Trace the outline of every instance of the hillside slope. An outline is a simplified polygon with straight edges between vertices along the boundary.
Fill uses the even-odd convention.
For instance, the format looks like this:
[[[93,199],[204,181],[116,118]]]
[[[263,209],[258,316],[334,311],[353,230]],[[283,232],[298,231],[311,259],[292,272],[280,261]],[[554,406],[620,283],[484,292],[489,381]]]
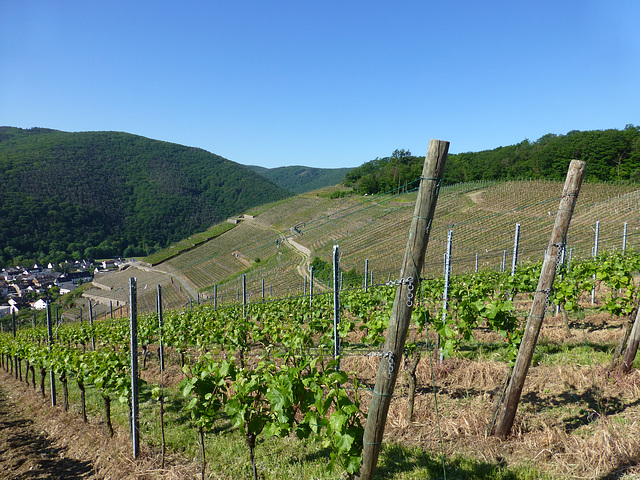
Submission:
[[[398,277],[416,198],[415,192],[375,196],[330,197],[326,190],[307,193],[251,209],[248,216],[235,228],[195,248],[161,264],[158,269],[185,278],[205,296],[211,297],[215,283],[219,302],[237,302],[244,274],[250,301],[262,296],[263,281],[265,296],[287,296],[303,293],[311,261],[316,257],[330,265],[333,245],[339,245],[341,269],[345,274],[345,286],[361,284],[366,260],[369,266],[369,282],[383,283]],[[519,261],[541,260],[549,239],[562,190],[562,181],[473,182],[442,187],[431,232],[425,263],[424,275],[441,276],[448,231],[453,229],[452,268],[454,273],[473,271],[477,260],[478,268],[511,268],[515,223],[521,223]],[[603,252],[621,248],[624,223],[628,223],[627,248],[640,248],[640,224],[637,213],[640,208],[640,191],[635,186],[598,183],[584,183],[569,232],[568,245],[573,258],[591,256],[596,221],[600,221],[599,250]],[[315,292],[324,291],[321,282],[327,282],[328,276],[315,269]]]
[[[33,260],[57,262],[69,258],[100,258],[123,254],[127,256],[145,254],[222,221],[251,207],[290,195],[246,167],[203,150],[117,132],[92,132],[72,133],[36,128],[28,130],[0,126],[0,264]]]
[[[352,168],[341,168],[327,169],[299,166],[280,167],[271,169],[258,166],[247,166],[252,170],[266,178],[276,185],[288,191],[299,194],[329,186],[333,186],[343,182],[346,174],[352,170]]]

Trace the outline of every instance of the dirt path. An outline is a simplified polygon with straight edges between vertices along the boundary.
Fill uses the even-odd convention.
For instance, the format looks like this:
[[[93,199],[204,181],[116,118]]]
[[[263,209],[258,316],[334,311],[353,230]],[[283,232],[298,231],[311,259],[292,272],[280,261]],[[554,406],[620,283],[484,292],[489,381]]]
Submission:
[[[167,455],[165,468],[161,468],[161,455],[143,444],[140,457],[135,462],[131,457],[130,433],[117,426],[114,437],[107,437],[101,417],[90,417],[88,423],[84,423],[74,405],[66,413],[60,406],[51,407],[48,392],[43,399],[40,390],[36,391],[0,368],[0,480],[25,480],[52,479],[77,480],[81,479],[140,480],[195,478],[198,470],[195,465],[175,455]]]
[[[306,278],[310,263],[311,250],[295,241],[290,238],[285,238],[285,243],[293,249],[301,258],[300,264],[298,265],[297,270],[299,274],[302,278]]]
[[[96,478],[93,474],[93,466],[89,461],[78,459],[69,455],[68,449],[62,448],[51,438],[38,428],[34,421],[25,417],[22,413],[5,393],[4,389],[0,385],[0,476],[4,479],[79,479]]]
[[[297,267],[297,271],[301,278],[308,278],[308,274],[311,262],[312,251],[305,246],[297,242],[290,237],[274,228],[274,227],[263,222],[258,218],[255,217],[245,220],[269,231],[275,231],[280,237],[281,241],[294,251],[295,253],[299,255],[301,260]],[[323,285],[319,282],[316,287],[323,289]]]

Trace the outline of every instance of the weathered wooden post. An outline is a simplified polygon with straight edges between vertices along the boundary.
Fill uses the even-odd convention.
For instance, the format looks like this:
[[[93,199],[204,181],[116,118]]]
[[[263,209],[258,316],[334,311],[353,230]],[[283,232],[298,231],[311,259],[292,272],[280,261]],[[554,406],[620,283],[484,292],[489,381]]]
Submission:
[[[12,309],[12,331],[14,340],[15,340],[17,333],[16,325],[15,310]],[[17,354],[14,354],[14,356],[12,366],[15,365],[15,379],[19,378],[18,377],[18,371],[17,366],[18,358]]]
[[[555,222],[546,252],[539,280],[517,357],[502,405],[499,412],[494,435],[504,440],[511,430],[524,384],[532,359],[548,301],[555,277],[557,264],[566,243],[566,237],[571,218],[580,189],[586,166],[584,161],[572,160],[569,167]]]
[[[637,353],[638,347],[640,343],[640,305],[637,306],[636,315],[634,323],[628,339],[626,348],[620,368],[623,373],[628,373],[630,370]]]
[[[246,278],[246,274],[242,274],[242,297],[243,313],[243,317],[246,318],[247,312],[247,297]]]
[[[400,273],[401,278],[397,290],[384,346],[384,357],[379,368],[366,423],[363,441],[363,462],[360,474],[360,480],[371,480],[374,476],[389,408],[400,364],[413,309],[413,301],[410,301],[408,294],[413,294],[419,285],[419,278],[423,265],[439,189],[448,153],[449,142],[431,139],[425,161],[406,249]]]
[[[311,309],[313,306],[313,296],[314,276],[314,267],[312,264],[310,267],[310,280],[309,299],[309,303]]]
[[[516,222],[514,238],[514,243],[512,259],[512,263],[511,276],[515,276],[517,265],[519,245],[520,231],[521,224]]]
[[[592,248],[592,256],[596,258],[598,254],[599,242],[599,238],[600,222],[599,219],[596,223],[595,232],[594,245]],[[595,304],[596,290],[596,274],[594,274],[593,277],[594,282],[591,293],[591,305]]]

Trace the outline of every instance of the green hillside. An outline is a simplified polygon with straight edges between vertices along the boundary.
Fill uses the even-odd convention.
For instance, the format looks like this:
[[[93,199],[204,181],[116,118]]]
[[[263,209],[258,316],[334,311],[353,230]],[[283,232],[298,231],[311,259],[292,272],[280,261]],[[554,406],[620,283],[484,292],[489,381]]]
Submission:
[[[585,179],[589,181],[615,181],[640,182],[640,126],[628,125],[622,130],[612,129],[588,131],[570,131],[566,135],[548,134],[535,141],[524,140],[516,145],[504,146],[484,151],[449,154],[443,181],[447,184],[485,180],[535,179],[562,180],[572,159],[587,161],[588,167]],[[352,170],[346,175],[345,184],[353,187],[360,193],[381,193],[395,189],[420,176],[424,156],[414,156],[406,150],[395,150],[391,156],[372,160]]]
[[[279,167],[270,169],[258,166],[247,166],[276,185],[288,191],[299,194],[329,186],[336,185],[343,182],[346,174],[353,168],[343,168],[327,169],[298,166]]]
[[[48,261],[57,262],[70,258],[101,258],[119,255],[131,256],[148,254],[254,206],[287,197],[288,193],[243,166],[203,150],[117,132],[91,132],[73,133],[37,128],[27,130],[0,126],[0,265]]]
[[[397,191],[386,195],[335,197],[327,194],[330,188],[300,195],[255,208],[234,228],[161,264],[157,268],[183,278],[203,295],[211,298],[216,284],[219,302],[236,302],[241,286],[241,276],[245,276],[250,301],[261,297],[263,281],[266,296],[288,296],[302,293],[311,262],[317,257],[316,266],[331,262],[333,245],[339,244],[341,267],[351,285],[361,284],[366,260],[369,260],[370,281],[381,283],[397,278],[414,209],[416,192]],[[448,229],[453,229],[452,270],[456,273],[473,271],[477,258],[478,268],[511,268],[515,223],[521,223],[519,261],[541,260],[551,232],[563,185],[560,181],[531,180],[502,182],[490,181],[469,182],[441,187],[423,273],[429,276],[441,276]],[[640,208],[640,190],[633,185],[586,182],[582,188],[569,232],[568,244],[574,258],[591,256],[596,222],[600,222],[600,252],[622,249],[624,222],[628,223],[627,248],[640,248],[640,230],[637,213]],[[326,277],[316,268],[316,292],[327,290]]]

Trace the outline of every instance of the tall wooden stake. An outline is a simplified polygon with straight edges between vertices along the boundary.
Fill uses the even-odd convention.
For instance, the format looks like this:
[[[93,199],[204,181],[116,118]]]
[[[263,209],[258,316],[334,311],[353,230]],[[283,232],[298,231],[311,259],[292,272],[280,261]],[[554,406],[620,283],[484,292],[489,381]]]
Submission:
[[[636,311],[636,315],[634,323],[628,339],[626,348],[620,368],[623,373],[628,373],[631,369],[633,362],[635,359],[640,341],[640,304]]]
[[[384,357],[380,364],[366,423],[363,441],[363,462],[360,474],[360,480],[371,480],[375,473],[387,416],[402,356],[413,308],[413,296],[419,284],[419,277],[422,269],[439,190],[448,152],[449,142],[431,139],[425,161],[406,249],[400,273],[401,280],[397,289],[389,326],[384,347]]]
[[[566,244],[566,236],[586,167],[585,161],[572,160],[569,167],[561,199],[551,237],[546,251],[538,284],[513,371],[498,418],[495,429],[495,436],[502,439],[506,438],[511,429],[526,377],[531,363],[537,340],[542,324],[550,292],[555,278],[557,263]]]

